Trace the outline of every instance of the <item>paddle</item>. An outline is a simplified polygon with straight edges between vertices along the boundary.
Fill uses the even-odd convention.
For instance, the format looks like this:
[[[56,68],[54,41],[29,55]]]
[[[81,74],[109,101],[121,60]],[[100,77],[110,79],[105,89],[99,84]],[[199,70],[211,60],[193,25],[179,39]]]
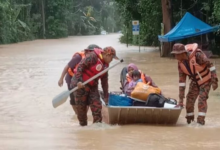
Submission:
[[[66,102],[67,99],[70,94],[71,93],[77,90],[78,89],[77,85],[76,87],[69,91],[69,90],[64,91],[55,97],[53,98],[52,103],[53,107],[55,108]],[[123,62],[123,60],[122,58],[119,62],[107,68],[94,76],[84,82],[83,85],[84,85],[95,79],[101,75],[105,73],[109,70],[116,66],[117,65]]]

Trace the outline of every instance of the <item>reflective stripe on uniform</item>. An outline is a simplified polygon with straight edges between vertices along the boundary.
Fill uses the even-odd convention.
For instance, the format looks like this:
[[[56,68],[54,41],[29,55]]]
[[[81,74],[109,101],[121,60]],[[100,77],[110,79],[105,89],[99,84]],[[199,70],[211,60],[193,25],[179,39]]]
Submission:
[[[187,113],[187,116],[194,116],[194,112],[190,112],[192,113]]]
[[[206,116],[206,113],[203,112],[199,112],[198,115],[201,116]]]
[[[186,83],[179,83],[179,86],[184,87],[186,86]]]

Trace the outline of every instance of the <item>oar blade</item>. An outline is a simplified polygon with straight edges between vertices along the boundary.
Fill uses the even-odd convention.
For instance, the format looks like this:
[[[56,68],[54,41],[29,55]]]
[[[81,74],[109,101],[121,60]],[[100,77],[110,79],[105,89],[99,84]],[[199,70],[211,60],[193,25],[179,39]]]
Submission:
[[[52,104],[54,108],[55,108],[61,105],[67,101],[65,100],[67,100],[70,93],[68,90],[66,91],[64,91],[55,97],[54,98],[52,101]]]

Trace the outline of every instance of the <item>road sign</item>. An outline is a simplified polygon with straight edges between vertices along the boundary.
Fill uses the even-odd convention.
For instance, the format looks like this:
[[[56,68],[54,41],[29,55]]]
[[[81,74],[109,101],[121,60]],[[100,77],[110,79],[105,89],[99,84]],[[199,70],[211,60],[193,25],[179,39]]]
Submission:
[[[132,29],[133,35],[139,35],[139,21],[138,20],[134,20],[133,22],[132,20]]]

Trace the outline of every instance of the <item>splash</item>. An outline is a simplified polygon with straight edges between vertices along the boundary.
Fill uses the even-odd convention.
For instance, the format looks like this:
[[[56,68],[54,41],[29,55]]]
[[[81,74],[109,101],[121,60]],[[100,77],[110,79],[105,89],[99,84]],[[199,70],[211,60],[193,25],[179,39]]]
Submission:
[[[121,127],[118,125],[111,125],[104,123],[95,123],[81,128],[83,130],[105,130],[114,129],[118,129]]]
[[[211,122],[211,119],[207,119],[206,123],[207,122],[205,125],[202,125],[196,122],[195,121],[188,125],[186,126],[188,127],[197,129],[201,129],[202,127],[202,129],[211,128],[220,128],[220,122],[212,120]]]

